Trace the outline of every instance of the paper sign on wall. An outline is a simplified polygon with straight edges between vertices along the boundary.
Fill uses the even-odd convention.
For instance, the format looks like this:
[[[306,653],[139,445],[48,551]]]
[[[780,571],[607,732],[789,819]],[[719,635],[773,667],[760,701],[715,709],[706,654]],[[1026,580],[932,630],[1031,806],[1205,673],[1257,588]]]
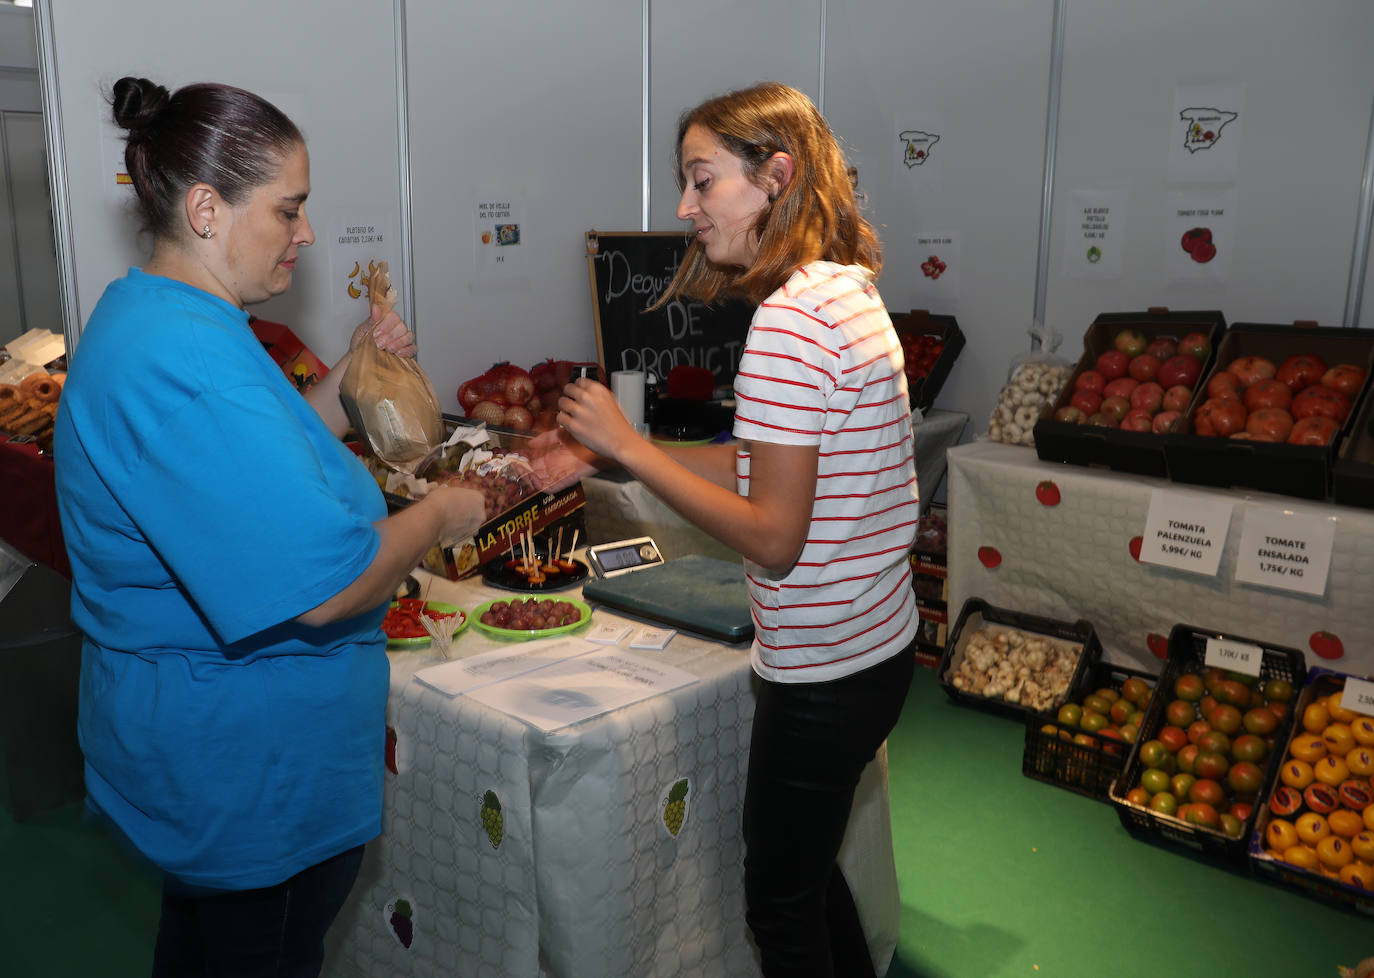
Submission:
[[[1253,507],[1246,511],[1237,557],[1236,580],[1319,596],[1325,591],[1334,539],[1335,518],[1300,513],[1285,509]]]
[[[393,285],[400,292],[401,259],[396,240],[386,223],[374,216],[354,215],[334,219],[328,232],[329,286],[331,303],[335,308],[357,305],[357,322],[367,318],[370,294],[369,283],[378,262],[387,261]]]
[[[499,290],[524,287],[526,279],[529,245],[529,229],[523,220],[525,209],[523,201],[509,195],[493,195],[479,200],[474,207],[475,229],[475,256],[477,279],[475,284],[484,288]]]
[[[1244,109],[1245,87],[1242,83],[1229,85],[1181,86],[1176,89],[1169,134],[1168,174],[1171,181],[1232,181],[1236,175]]]
[[[1070,195],[1068,216],[1064,223],[1063,258],[1066,273],[1077,278],[1112,279],[1120,277],[1125,240],[1127,193],[1106,191],[1075,191]]]
[[[958,297],[960,263],[958,232],[917,232],[914,236],[918,268],[912,277],[913,289],[916,299],[931,309],[949,309]]]
[[[1175,490],[1156,490],[1152,492],[1140,553],[1140,561],[1210,576],[1216,575],[1229,530],[1233,504],[1227,501]]]
[[[1167,282],[1172,285],[1215,284],[1225,282],[1236,246],[1235,227],[1236,195],[1234,191],[1216,192],[1171,192],[1167,195],[1164,248]]]

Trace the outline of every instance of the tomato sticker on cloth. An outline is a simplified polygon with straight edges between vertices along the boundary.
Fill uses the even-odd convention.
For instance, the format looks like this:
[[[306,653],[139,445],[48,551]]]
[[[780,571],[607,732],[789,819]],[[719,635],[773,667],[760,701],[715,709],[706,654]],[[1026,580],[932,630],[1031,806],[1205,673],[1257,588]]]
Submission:
[[[396,751],[398,738],[395,730],[391,725],[386,725],[385,740],[385,768],[394,775],[399,773],[396,757]]]
[[[1136,536],[1131,538],[1128,544],[1128,549],[1133,559],[1139,562],[1143,543],[1143,536]]]
[[[1309,639],[1309,646],[1315,654],[1324,659],[1338,659],[1344,655],[1343,644],[1340,638],[1333,633],[1323,630],[1319,630],[1311,635]]]
[[[996,548],[989,546],[978,547],[977,556],[980,562],[988,569],[993,569],[999,566],[1002,561],[1002,556]]]
[[[1153,655],[1162,660],[1167,659],[1168,655],[1168,639],[1163,635],[1156,633],[1149,633],[1146,638],[1146,642],[1149,649]]]
[[[1055,482],[1048,480],[1043,480],[1036,486],[1035,493],[1037,500],[1043,505],[1049,507],[1057,506],[1061,501],[1061,493]]]

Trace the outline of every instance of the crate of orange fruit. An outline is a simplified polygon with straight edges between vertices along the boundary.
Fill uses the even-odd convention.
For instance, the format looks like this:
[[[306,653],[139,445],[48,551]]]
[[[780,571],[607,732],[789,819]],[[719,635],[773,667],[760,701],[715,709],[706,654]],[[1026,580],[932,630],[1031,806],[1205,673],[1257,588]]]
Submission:
[[[1369,681],[1314,666],[1294,709],[1295,721],[1278,776],[1260,812],[1250,844],[1250,858],[1255,874],[1300,890],[1323,901],[1374,915],[1374,714],[1374,689]]]
[[[1198,853],[1207,859],[1239,869],[1249,868],[1248,842],[1262,801],[1278,773],[1281,751],[1293,723],[1292,703],[1307,674],[1302,652],[1266,642],[1178,623],[1171,631],[1167,657],[1158,686],[1122,772],[1110,789],[1111,800],[1124,827],[1137,838]]]

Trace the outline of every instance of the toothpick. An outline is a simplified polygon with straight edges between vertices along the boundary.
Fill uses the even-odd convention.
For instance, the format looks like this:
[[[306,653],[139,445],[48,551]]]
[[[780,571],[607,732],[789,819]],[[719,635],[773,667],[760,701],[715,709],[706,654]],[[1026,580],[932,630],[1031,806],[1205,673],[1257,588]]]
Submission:
[[[558,532],[558,539],[557,548],[555,552],[555,559],[561,559],[562,549],[563,526],[560,524]]]
[[[575,528],[571,544],[567,553],[570,560],[572,559],[572,555],[575,550],[578,537],[579,530]]]

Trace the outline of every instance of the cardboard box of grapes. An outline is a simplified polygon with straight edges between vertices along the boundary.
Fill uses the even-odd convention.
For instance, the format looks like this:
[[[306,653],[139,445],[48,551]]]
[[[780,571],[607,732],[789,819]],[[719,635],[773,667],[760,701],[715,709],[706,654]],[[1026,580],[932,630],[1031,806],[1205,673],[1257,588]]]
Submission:
[[[575,532],[586,538],[583,522],[584,491],[580,482],[553,494],[541,491],[529,478],[521,477],[519,467],[496,464],[470,465],[464,470],[459,467],[470,446],[459,440],[418,474],[428,480],[457,484],[482,491],[487,497],[487,519],[470,539],[432,548],[421,561],[426,570],[457,580],[479,573],[489,560],[511,553],[520,554],[526,533],[533,536],[536,550],[545,551],[551,534],[557,546],[557,532],[562,529],[562,548],[571,548]],[[490,450],[498,463],[504,456],[522,454],[533,435],[488,424],[489,441],[483,447]],[[410,505],[413,499],[393,492],[384,492],[390,509],[395,510]],[[451,436],[457,428],[475,428],[459,418],[444,415],[447,431]]]

